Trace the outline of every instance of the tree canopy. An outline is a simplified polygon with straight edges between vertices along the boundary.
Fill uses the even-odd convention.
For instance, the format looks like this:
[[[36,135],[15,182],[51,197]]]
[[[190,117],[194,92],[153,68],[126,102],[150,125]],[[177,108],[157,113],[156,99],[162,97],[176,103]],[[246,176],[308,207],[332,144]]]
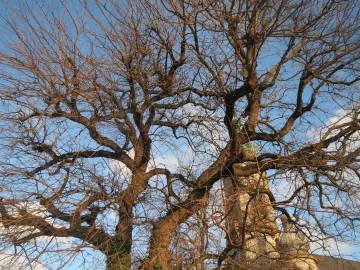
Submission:
[[[359,27],[359,1],[339,0],[246,0],[242,1],[228,0],[155,0],[115,1],[18,1],[2,5],[10,11],[1,15],[2,31],[0,41],[0,128],[1,132],[0,169],[0,246],[4,253],[15,252],[25,255],[27,265],[32,261],[46,262],[57,250],[63,259],[59,267],[71,261],[76,254],[91,249],[102,252],[108,269],[190,269],[197,264],[216,265],[230,243],[225,241],[226,231],[223,226],[226,215],[222,206],[222,178],[233,175],[233,164],[244,163],[244,177],[265,172],[269,180],[270,196],[275,215],[296,216],[295,223],[312,242],[322,245],[327,237],[348,238],[356,235],[360,212],[360,154]],[[194,261],[194,252],[200,250],[196,241],[201,236],[202,254]],[[71,238],[71,244],[60,241]]]

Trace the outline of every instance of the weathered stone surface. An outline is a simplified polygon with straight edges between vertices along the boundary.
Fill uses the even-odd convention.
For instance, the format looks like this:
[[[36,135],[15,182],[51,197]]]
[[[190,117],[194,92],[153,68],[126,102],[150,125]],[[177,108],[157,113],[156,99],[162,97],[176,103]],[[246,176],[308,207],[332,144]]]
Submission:
[[[291,221],[289,222],[283,217],[283,232],[278,228],[269,196],[268,178],[264,175],[254,174],[249,177],[244,177],[246,168],[246,164],[236,164],[233,166],[234,176],[223,179],[224,183],[226,220],[226,225],[228,236],[228,240],[232,250],[228,253],[229,257],[226,263],[227,267],[224,269],[243,269],[266,270],[276,269],[283,270],[318,270],[316,260],[309,253],[309,244],[304,234],[298,231]]]
[[[293,221],[289,220],[284,214],[281,219],[283,226],[283,230],[279,238],[277,245],[277,249],[279,252],[281,257],[281,261],[283,261],[285,266],[284,269],[292,270],[318,270],[315,259],[309,252],[310,247],[309,242],[305,235],[300,231],[296,227]]]
[[[276,249],[276,240],[279,235],[279,230],[276,225],[269,197],[267,193],[268,189],[267,181],[266,177],[256,174],[249,177],[242,177],[244,165],[237,163],[234,167],[234,177],[224,179],[224,187],[226,199],[225,208],[227,217],[226,221],[226,225],[228,232],[228,240],[233,248],[229,255],[231,257],[228,261],[228,265],[233,265],[234,269],[241,269],[242,266],[245,269],[266,269],[263,267],[268,267],[280,257]]]

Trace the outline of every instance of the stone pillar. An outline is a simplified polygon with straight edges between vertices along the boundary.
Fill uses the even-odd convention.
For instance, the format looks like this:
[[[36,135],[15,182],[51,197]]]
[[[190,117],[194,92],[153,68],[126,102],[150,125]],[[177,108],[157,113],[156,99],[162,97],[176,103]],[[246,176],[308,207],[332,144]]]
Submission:
[[[317,264],[315,259],[309,252],[310,247],[309,242],[304,234],[298,230],[295,226],[293,222],[289,221],[287,217],[284,214],[281,219],[283,226],[283,231],[280,236],[278,243],[278,249],[281,255],[282,269],[285,270],[318,270]]]
[[[274,265],[279,255],[276,249],[276,239],[279,234],[279,230],[276,224],[272,206],[269,197],[267,193],[268,189],[267,177],[264,175],[255,174],[249,177],[244,177],[246,164],[241,163],[233,165],[234,177],[225,178],[224,181],[226,224],[229,243],[233,249],[228,253],[230,258],[227,261],[228,269],[276,269]]]
[[[249,177],[246,171],[247,162],[233,165],[234,176],[223,178],[225,198],[225,206],[227,237],[231,248],[225,263],[225,269],[282,270],[318,270],[315,258],[309,252],[310,247],[305,235],[297,230],[293,222],[290,222],[286,216],[282,216],[283,230],[281,233],[276,223],[272,205],[268,195],[268,179],[266,175],[254,174]]]

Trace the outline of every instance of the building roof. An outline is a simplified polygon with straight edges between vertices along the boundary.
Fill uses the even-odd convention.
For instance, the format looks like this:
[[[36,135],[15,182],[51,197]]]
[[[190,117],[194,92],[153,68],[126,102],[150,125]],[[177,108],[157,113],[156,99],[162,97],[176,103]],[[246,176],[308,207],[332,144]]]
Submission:
[[[360,270],[360,262],[349,260],[341,259],[332,257],[322,256],[315,256],[319,267],[319,270]]]

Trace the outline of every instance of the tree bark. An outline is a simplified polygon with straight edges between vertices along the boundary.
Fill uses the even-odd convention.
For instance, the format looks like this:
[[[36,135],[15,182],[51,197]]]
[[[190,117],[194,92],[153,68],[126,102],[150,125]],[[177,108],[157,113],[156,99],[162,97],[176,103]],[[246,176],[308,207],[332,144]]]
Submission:
[[[127,270],[131,269],[131,258],[130,254],[123,250],[119,250],[118,252],[115,251],[107,255],[106,264],[107,262],[106,270]]]
[[[128,237],[124,238],[121,234],[117,234],[110,242],[108,247],[107,247],[105,252],[104,252],[106,256],[106,263],[107,265],[106,270],[127,270],[131,269],[131,237]]]

